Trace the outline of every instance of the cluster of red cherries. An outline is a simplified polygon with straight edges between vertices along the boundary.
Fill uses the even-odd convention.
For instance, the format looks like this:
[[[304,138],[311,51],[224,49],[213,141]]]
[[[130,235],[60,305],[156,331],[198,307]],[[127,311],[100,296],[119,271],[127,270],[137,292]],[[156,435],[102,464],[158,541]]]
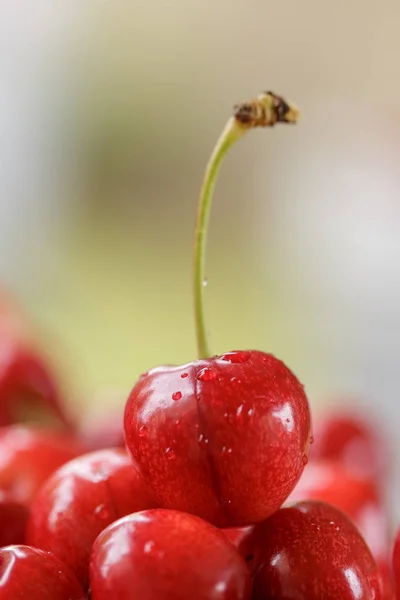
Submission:
[[[314,423],[313,434],[309,405],[303,386],[281,360],[261,351],[234,351],[210,358],[205,349],[201,300],[198,294],[199,359],[185,365],[157,367],[139,377],[115,426],[114,416],[90,426],[74,423],[60,394],[54,374],[27,333],[27,325],[15,305],[3,298],[0,303],[0,600],[393,600],[400,597],[400,535],[393,545],[385,503],[390,458],[375,429],[359,416],[339,412]],[[253,121],[262,126],[294,121],[293,107],[269,91],[255,101],[238,107],[219,147],[225,150]],[[53,418],[53,425],[34,426],[20,419],[31,408]],[[196,279],[201,289],[201,259]],[[208,197],[212,185],[204,187],[203,199]],[[218,146],[213,161],[220,161]]]

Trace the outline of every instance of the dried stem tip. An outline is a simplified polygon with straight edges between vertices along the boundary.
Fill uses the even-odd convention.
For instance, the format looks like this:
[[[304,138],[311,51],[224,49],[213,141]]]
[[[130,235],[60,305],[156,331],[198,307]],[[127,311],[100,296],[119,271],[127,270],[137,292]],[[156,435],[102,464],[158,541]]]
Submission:
[[[285,123],[296,123],[299,117],[299,111],[294,105],[288,102],[282,97],[275,94],[271,91],[262,93],[255,99],[249,102],[236,105],[234,108],[234,117],[237,123],[247,129],[258,127],[274,126],[276,122]]]

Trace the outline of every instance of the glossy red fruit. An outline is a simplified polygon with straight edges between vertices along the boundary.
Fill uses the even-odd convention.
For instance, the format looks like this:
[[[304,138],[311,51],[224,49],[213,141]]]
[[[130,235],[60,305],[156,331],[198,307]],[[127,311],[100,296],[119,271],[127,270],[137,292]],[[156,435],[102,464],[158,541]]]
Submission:
[[[2,294],[0,298],[0,426],[9,425],[17,421],[27,408],[34,409],[55,418],[69,428],[73,426],[71,418],[67,413],[55,376],[48,362],[37,348],[29,331],[29,327],[16,305]]]
[[[94,544],[90,568],[90,581],[92,600],[189,600],[249,600],[251,595],[251,581],[246,565],[233,546],[219,530],[197,517],[176,511],[156,509],[130,515],[116,522],[102,532]]]
[[[374,556],[378,561],[386,555],[389,542],[389,531],[388,520],[383,505],[379,486],[368,478],[358,476],[348,471],[343,464],[332,461],[312,460],[305,470],[298,484],[288,499],[287,504],[304,500],[320,500],[335,506],[347,514],[353,521],[365,539]]]
[[[278,509],[295,486],[307,461],[310,441],[310,418],[308,402],[302,386],[294,375],[283,363],[272,356],[258,351],[236,351],[210,359],[197,361],[178,367],[159,367],[142,376],[132,391],[125,408],[125,433],[127,445],[143,476],[152,487],[162,506],[195,514],[219,526],[243,526],[261,521]]]
[[[25,545],[12,545],[0,549],[0,600],[85,600],[84,592],[73,574],[55,557],[49,553]]]
[[[239,528],[232,528],[220,529],[220,530],[236,548],[239,553],[245,561],[252,576],[255,574],[259,566],[262,555],[263,545],[263,523]]]
[[[396,598],[400,598],[400,527],[397,531],[393,548],[393,554],[392,561],[393,571],[394,585],[396,594]]]
[[[327,413],[314,422],[314,435],[315,439],[312,449],[311,459],[320,459],[335,460],[342,463],[348,470],[360,476],[367,477],[380,481],[386,475],[388,462],[388,450],[376,429],[367,421],[351,413],[337,412],[339,413]]]
[[[381,600],[380,580],[376,564],[364,540],[356,528],[346,515],[332,506],[314,501],[306,501],[287,508],[280,509],[265,522],[263,562],[255,577],[253,600]]]
[[[6,427],[0,428],[0,489],[8,492],[17,501],[24,504],[30,504],[39,488],[48,477],[59,467],[81,453],[82,448],[72,435],[68,433],[19,425],[13,425]]]
[[[0,547],[7,546],[11,544],[23,544],[25,541],[26,529],[29,512],[28,511],[28,507],[15,501],[12,497],[1,491],[0,492]]]
[[[31,508],[31,517],[28,525],[27,542],[32,545],[52,552],[71,568],[83,586],[87,588],[90,552],[94,541],[100,532],[111,523],[121,517],[130,513],[156,506],[146,485],[133,466],[126,452],[121,449],[109,449],[84,455],[63,466],[44,484]]]

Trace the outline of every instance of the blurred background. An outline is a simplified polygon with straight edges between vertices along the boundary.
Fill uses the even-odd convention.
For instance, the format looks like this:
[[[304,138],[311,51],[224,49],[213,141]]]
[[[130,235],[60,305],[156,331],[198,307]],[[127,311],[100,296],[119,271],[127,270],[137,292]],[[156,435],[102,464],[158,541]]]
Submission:
[[[18,298],[35,323],[38,335],[61,372],[71,402],[78,412],[91,404],[114,402],[110,389],[130,390],[139,374],[158,363],[179,363],[193,360],[196,351],[192,311],[191,251],[197,198],[207,158],[235,103],[269,88],[297,102],[304,116],[299,126],[254,132],[233,149],[223,168],[214,203],[208,251],[207,316],[214,352],[253,347],[272,352],[285,361],[305,384],[314,408],[355,397],[361,408],[379,417],[398,447],[400,340],[400,170],[400,82],[398,74],[400,4],[394,0],[337,0],[334,4],[312,0],[273,3],[260,0],[136,0],[132,2],[50,2],[20,3],[4,0],[0,2],[0,282]]]

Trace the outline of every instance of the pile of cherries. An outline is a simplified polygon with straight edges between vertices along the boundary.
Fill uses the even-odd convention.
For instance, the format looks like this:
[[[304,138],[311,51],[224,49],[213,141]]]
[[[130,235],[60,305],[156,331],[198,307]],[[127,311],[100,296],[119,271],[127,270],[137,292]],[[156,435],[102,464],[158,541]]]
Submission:
[[[160,367],[141,376],[128,399],[125,412],[125,446],[121,420],[119,429],[111,419],[108,427],[93,422],[92,434],[71,424],[46,361],[22,335],[17,312],[10,304],[2,303],[0,331],[1,364],[0,387],[0,600],[84,600],[127,599],[158,600],[381,599],[395,598],[393,575],[400,577],[400,543],[395,546],[392,570],[389,526],[384,501],[388,463],[386,450],[372,428],[358,418],[340,413],[316,423],[312,443],[309,407],[302,385],[280,360],[259,351],[238,351],[176,367]],[[14,422],[28,404],[56,417],[63,427],[40,427]]]
[[[400,597],[400,535],[393,545],[385,503],[389,462],[387,451],[373,429],[359,417],[340,413],[315,423],[312,435],[310,410],[303,386],[283,362],[261,351],[234,351],[210,358],[203,315],[204,248],[211,197],[221,159],[229,147],[249,129],[296,122],[299,111],[273,92],[265,92],[249,103],[237,105],[210,160],[200,198],[194,256],[195,312],[200,359],[181,366],[161,366],[142,375],[127,400],[124,415],[110,416],[101,423],[74,423],[60,394],[54,374],[28,334],[27,324],[14,304],[0,297],[0,600],[393,600]],[[21,424],[21,415],[29,413],[53,418],[53,426]]]

